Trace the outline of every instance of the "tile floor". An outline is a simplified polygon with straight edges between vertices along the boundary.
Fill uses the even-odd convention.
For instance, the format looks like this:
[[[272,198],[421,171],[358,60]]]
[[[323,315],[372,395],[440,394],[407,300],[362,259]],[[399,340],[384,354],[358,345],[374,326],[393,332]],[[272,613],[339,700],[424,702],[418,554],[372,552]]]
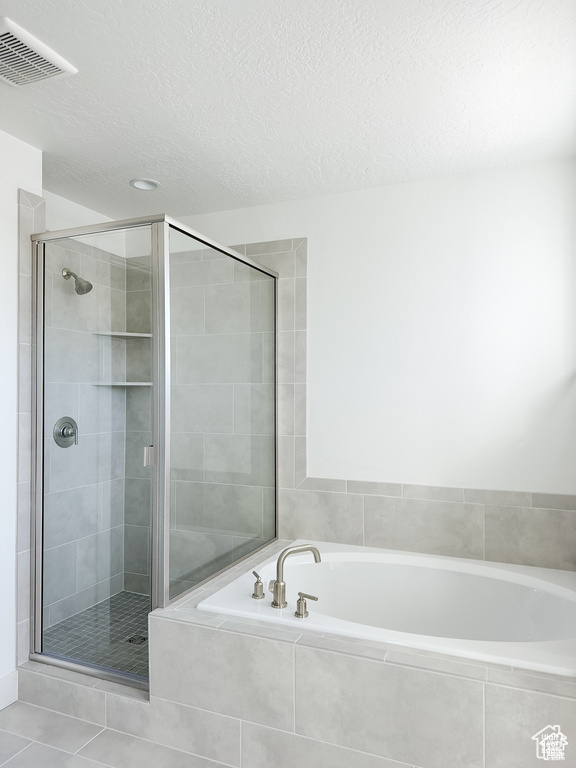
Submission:
[[[144,679],[148,679],[148,614],[150,610],[150,600],[149,596],[123,591],[45,630],[43,641],[44,652],[54,655],[66,657],[81,662],[130,673]],[[140,639],[147,638],[144,642],[129,643],[130,638]]]
[[[0,712],[0,766],[8,768],[217,768],[222,764],[121,733],[65,715],[18,701]]]

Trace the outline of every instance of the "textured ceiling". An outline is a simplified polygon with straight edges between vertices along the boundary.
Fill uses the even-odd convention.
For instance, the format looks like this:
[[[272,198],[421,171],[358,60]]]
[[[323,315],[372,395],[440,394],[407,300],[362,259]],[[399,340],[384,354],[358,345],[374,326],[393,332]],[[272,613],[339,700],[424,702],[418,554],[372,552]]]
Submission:
[[[10,17],[79,68],[78,76],[14,89],[0,83],[0,128],[45,150],[45,188],[115,218],[164,211],[176,216],[268,203],[576,153],[576,0],[41,0],[0,0],[0,15]],[[133,191],[127,181],[137,176],[157,178],[164,186],[156,194]]]

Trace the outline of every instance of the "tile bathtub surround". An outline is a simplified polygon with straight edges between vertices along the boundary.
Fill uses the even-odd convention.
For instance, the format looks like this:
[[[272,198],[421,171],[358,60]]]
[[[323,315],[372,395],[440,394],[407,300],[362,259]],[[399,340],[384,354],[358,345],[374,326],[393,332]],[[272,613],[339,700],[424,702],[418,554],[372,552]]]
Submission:
[[[505,557],[506,561],[517,562],[528,565],[537,565],[550,568],[572,570],[576,569],[576,511],[568,509],[551,509],[528,507],[486,507],[486,558],[498,561]]]
[[[282,698],[294,703],[295,725],[269,726],[269,710],[258,720],[259,706],[245,705],[242,730],[242,763],[258,768],[268,760],[279,761],[279,766],[313,768],[322,757],[335,765],[406,765],[430,768],[452,764],[485,768],[514,765],[512,752],[527,735],[521,718],[528,700],[535,718],[539,711],[555,722],[571,724],[576,703],[576,679],[466,660],[448,655],[308,631],[304,622],[300,633],[265,624],[196,610],[197,602],[261,560],[278,553],[288,542],[280,541],[269,545],[263,552],[177,602],[172,609],[155,612],[151,617],[152,655],[158,638],[151,695],[229,715],[228,707],[234,706],[234,687],[245,690],[239,667],[251,665],[255,651],[254,638],[263,643],[293,647],[294,658],[285,657],[281,666],[294,671],[295,689],[288,683],[282,687]],[[186,670],[180,682],[175,675],[164,678],[173,630],[184,643],[205,634],[200,641],[215,690],[203,697],[201,684],[195,688],[191,683],[198,673]],[[274,679],[273,663],[263,654],[255,688],[263,678]],[[213,639],[217,633],[225,636],[226,654]],[[484,720],[487,749],[494,752],[484,762]],[[219,695],[220,685],[223,692],[232,691],[228,697]],[[235,660],[229,667],[224,661],[224,657]],[[161,626],[164,621],[172,622],[172,628]],[[527,759],[517,765],[531,765]]]
[[[404,762],[394,761],[315,740],[249,723],[244,723],[242,730],[242,754],[245,765],[251,768],[270,768],[273,764],[277,768],[317,768],[325,766],[331,768],[412,768]]]
[[[330,766],[416,766],[420,768],[439,768],[450,765],[484,768],[537,765],[531,736],[549,721],[562,724],[566,734],[576,718],[576,678],[564,678],[397,646],[310,632],[304,622],[299,636],[296,630],[196,610],[196,602],[232,579],[235,574],[224,575],[176,603],[172,609],[153,613],[150,621],[154,676],[151,682],[152,707],[155,696],[242,719],[242,765],[259,768],[274,762],[284,768],[315,768],[325,760]],[[180,669],[181,676],[168,670],[172,642],[202,649],[203,671]],[[255,679],[256,700],[238,702],[246,686],[242,676],[251,668],[256,653],[261,660]],[[276,679],[279,665],[282,670],[273,691],[282,693],[280,706],[285,706],[285,716],[265,706],[271,694],[262,681]],[[547,720],[528,733],[523,714],[529,710],[531,723],[541,715]],[[278,552],[287,544],[284,540],[268,546],[260,559]],[[252,558],[235,571],[248,570],[257,562]],[[271,653],[277,647],[293,648],[293,657],[286,651]],[[285,724],[271,725],[270,718],[285,718]],[[210,676],[210,687],[200,679],[205,674]],[[267,643],[272,656],[261,650]],[[295,687],[290,686],[293,672]]]
[[[432,768],[454,765],[484,768],[508,764],[506,758],[526,736],[522,716],[527,698],[535,720],[539,712],[569,729],[576,708],[576,678],[571,682],[536,673],[516,673],[509,669],[375,643],[308,634],[304,626],[299,637],[275,628],[273,637],[269,627],[224,617],[219,627],[199,623],[206,617],[216,621],[219,616],[196,611],[183,600],[179,608],[151,615],[152,668],[157,671],[151,682],[151,709],[157,695],[164,700],[242,719],[242,764],[257,768],[268,759],[287,767],[315,768],[319,759],[333,760],[335,765],[405,765]],[[202,649],[202,671],[183,661],[176,674],[169,671],[172,661],[171,648],[182,645]],[[489,748],[503,761],[484,759],[484,737]],[[490,681],[500,675],[502,684]],[[249,686],[243,677],[250,673]]]
[[[484,558],[484,510],[482,506],[457,502],[366,496],[364,502],[364,541],[367,545],[387,548],[478,559]]]
[[[486,765],[492,768],[527,768],[542,765],[542,760],[536,757],[536,743],[531,737],[550,725],[560,725],[560,730],[566,735],[568,742],[565,751],[565,759],[561,764],[567,766],[576,766],[576,760],[574,746],[574,723],[576,723],[576,701],[569,699],[551,696],[542,696],[533,692],[521,691],[495,685],[486,685]]]
[[[566,507],[569,498],[576,502],[576,497],[561,496],[556,503],[553,495],[546,495],[546,502],[557,507],[540,508],[541,494],[449,489],[431,487],[417,491],[410,485],[348,481],[345,489],[340,486],[345,481],[308,478],[294,489],[281,489],[280,494],[280,535],[286,538],[305,538],[410,551],[568,570],[576,570],[576,511]],[[523,503],[516,506],[500,504],[507,499]],[[462,501],[439,500],[441,496],[466,499]]]
[[[451,764],[462,766],[481,766],[483,754],[483,686],[482,682],[441,675],[425,671],[400,667],[368,659],[354,658],[317,649],[298,647],[296,651],[296,732],[304,736],[393,759],[438,768]]]
[[[157,745],[230,766],[263,768],[273,763],[282,768],[313,768],[325,764],[335,768],[439,768],[448,765],[488,768],[538,765],[531,736],[548,723],[559,723],[570,741],[570,724],[576,720],[576,678],[567,678],[456,658],[452,656],[309,631],[305,625],[288,630],[250,620],[199,611],[197,601],[286,546],[288,542],[280,540],[176,602],[173,607],[150,615],[152,674],[149,704],[142,693],[40,664],[25,664],[21,694],[27,702],[67,714],[72,703],[91,715],[86,718],[128,739],[146,739]],[[96,760],[118,738],[121,747],[123,739],[102,734],[102,752],[79,752]],[[25,739],[27,734],[15,728],[12,733]],[[565,763],[575,765],[570,752]]]
[[[294,693],[293,689],[294,669],[293,649],[284,643],[246,635],[237,635],[211,628],[176,622],[157,622],[151,616],[151,631],[154,635],[154,642],[151,646],[151,694],[160,698],[289,731],[294,731]],[[179,650],[186,647],[193,649],[199,663],[194,662]],[[166,666],[165,659],[171,659],[170,665]]]

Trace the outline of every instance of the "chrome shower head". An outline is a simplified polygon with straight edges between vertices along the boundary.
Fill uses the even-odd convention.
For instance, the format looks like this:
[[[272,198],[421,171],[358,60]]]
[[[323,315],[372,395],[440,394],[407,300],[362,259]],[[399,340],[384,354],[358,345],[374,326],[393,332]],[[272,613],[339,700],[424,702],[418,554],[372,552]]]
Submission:
[[[62,271],[62,275],[64,279],[69,280],[72,276],[75,281],[75,290],[78,295],[82,295],[86,294],[91,291],[93,287],[91,283],[85,280],[77,275],[69,269],[65,267]]]

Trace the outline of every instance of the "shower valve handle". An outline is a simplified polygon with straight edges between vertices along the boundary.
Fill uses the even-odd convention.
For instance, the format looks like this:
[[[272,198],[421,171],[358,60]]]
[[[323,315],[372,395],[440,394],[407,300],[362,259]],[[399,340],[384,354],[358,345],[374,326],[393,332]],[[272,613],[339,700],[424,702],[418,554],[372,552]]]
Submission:
[[[70,417],[61,417],[55,424],[53,430],[53,438],[59,447],[67,448],[73,445],[78,445],[78,426],[75,420]]]
[[[77,446],[78,440],[77,430],[70,426],[66,426],[61,429],[61,433],[62,437],[66,438],[70,438],[74,437],[74,441]]]

